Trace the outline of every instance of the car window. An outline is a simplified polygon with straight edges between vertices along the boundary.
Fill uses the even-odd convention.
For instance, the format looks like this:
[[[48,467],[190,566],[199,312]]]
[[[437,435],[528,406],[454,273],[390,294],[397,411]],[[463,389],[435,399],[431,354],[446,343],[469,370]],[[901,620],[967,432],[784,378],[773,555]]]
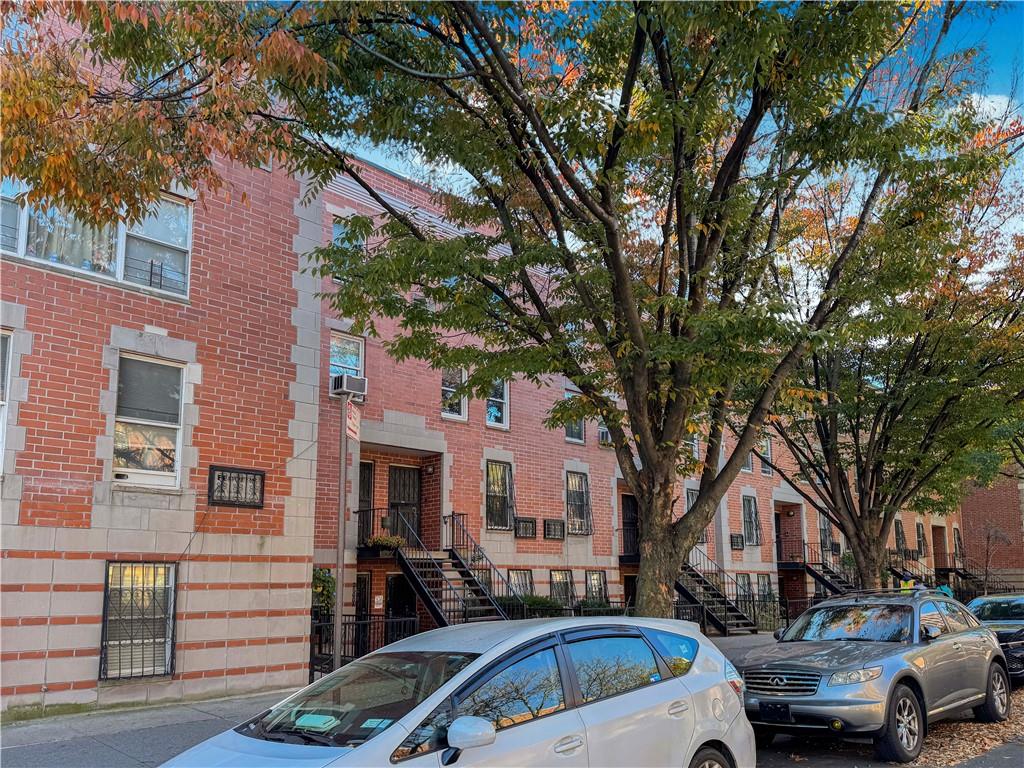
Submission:
[[[644,633],[653,644],[675,676],[685,675],[691,667],[699,646],[698,642],[692,638],[661,630],[644,629]]]
[[[573,642],[568,645],[568,653],[575,669],[580,690],[586,703],[609,697],[648,685],[661,679],[653,652],[644,640],[638,637],[603,637]]]
[[[498,730],[565,709],[565,699],[554,650],[549,648],[533,654],[504,668],[458,702],[455,717],[470,715],[490,720]]]
[[[959,608],[948,602],[939,602],[938,605],[940,610],[945,618],[951,632],[957,632],[966,631],[972,627],[966,616]]]
[[[1024,598],[1018,597],[1008,597],[1006,598],[982,598],[972,601],[968,607],[972,610],[975,616],[983,621],[1014,620],[1024,620]]]
[[[391,761],[398,761],[414,756],[426,754],[446,747],[446,737],[447,729],[451,722],[451,706],[450,701],[446,700],[433,711],[415,728],[411,732],[395,750],[391,756]]]
[[[781,638],[786,642],[817,641],[839,641],[908,642],[912,635],[913,612],[911,607],[898,604],[881,604],[857,603],[849,605],[824,605],[810,609],[799,616]]]
[[[938,630],[939,636],[948,633],[948,629],[944,620],[935,603],[929,601],[921,605],[920,612],[920,623],[923,636],[923,631],[926,626],[933,626]]]

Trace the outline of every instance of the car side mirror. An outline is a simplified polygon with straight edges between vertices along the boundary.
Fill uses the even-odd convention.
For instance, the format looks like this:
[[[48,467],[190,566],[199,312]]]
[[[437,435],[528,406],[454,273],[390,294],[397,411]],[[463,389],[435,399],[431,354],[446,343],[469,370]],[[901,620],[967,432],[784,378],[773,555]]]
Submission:
[[[455,719],[447,729],[447,741],[448,747],[442,755],[442,765],[449,766],[456,762],[462,750],[489,745],[495,741],[496,731],[492,722],[483,718],[472,716],[462,716]]]
[[[785,632],[785,628],[777,628],[773,633],[773,637],[777,640],[781,640]]]
[[[925,642],[930,642],[936,639],[940,636],[940,632],[938,628],[932,625],[923,625],[920,631],[921,640]]]

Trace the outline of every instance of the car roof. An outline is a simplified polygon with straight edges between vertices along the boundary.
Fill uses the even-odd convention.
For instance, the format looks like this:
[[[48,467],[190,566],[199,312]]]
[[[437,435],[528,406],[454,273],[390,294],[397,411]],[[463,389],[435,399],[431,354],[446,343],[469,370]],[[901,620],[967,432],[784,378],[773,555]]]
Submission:
[[[583,617],[484,621],[464,623],[432,630],[414,635],[380,649],[377,653],[402,652],[422,652],[463,651],[478,654],[483,654],[502,644],[514,645],[553,632],[591,627],[610,626],[625,626],[657,628],[693,636],[699,635],[699,628],[694,622],[678,620],[614,616]]]
[[[938,599],[956,602],[955,598],[937,589],[913,588],[893,590],[869,590],[852,592],[836,596],[815,604],[812,608],[824,605],[830,606],[861,605],[866,603],[888,605],[902,605],[911,606],[925,601]]]
[[[996,594],[982,595],[974,598],[969,602],[978,602],[1000,600],[1019,600],[1024,599],[1024,593],[1004,593],[1000,594]]]

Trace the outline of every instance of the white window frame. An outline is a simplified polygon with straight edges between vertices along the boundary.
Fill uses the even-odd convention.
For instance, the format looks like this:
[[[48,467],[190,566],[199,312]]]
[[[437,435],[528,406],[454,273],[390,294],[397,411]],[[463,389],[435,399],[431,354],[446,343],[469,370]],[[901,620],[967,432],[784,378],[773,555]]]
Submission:
[[[699,433],[694,432],[689,436],[688,441],[691,449],[692,457],[698,461],[700,458],[700,438]]]
[[[752,450],[748,451],[743,464],[740,471],[747,473],[753,473],[754,468],[753,465],[753,461],[754,455]]]
[[[0,330],[0,337],[7,339],[8,353],[6,363],[0,373],[3,383],[3,396],[0,400],[0,476],[3,472],[4,458],[9,399],[10,395],[11,377],[13,353],[13,334],[5,330]]]
[[[764,476],[773,476],[774,472],[771,466],[768,465],[765,460],[772,461],[772,443],[770,437],[765,437],[763,440],[763,448],[762,453],[763,457],[761,461],[761,474]]]
[[[460,396],[460,410],[459,414],[447,413],[444,408],[445,398],[444,376],[445,370],[458,370],[460,377],[460,384],[463,385],[467,382],[467,372],[465,368],[460,368],[456,369],[441,369],[441,393],[440,414],[443,419],[464,422],[468,420],[468,397],[464,394]]]
[[[743,525],[744,546],[749,547],[761,547],[764,543],[764,536],[760,516],[758,501],[756,496],[744,493],[741,497],[741,518]],[[747,500],[751,502],[750,506],[753,516],[750,522],[751,531],[754,535],[748,537]],[[758,541],[752,541],[756,537]]]
[[[599,447],[607,448],[608,447],[614,447],[614,443],[612,438],[611,433],[603,419],[599,419],[597,425],[597,434]]]
[[[173,473],[117,467],[112,460],[112,479],[114,484],[132,486],[162,488],[181,488],[181,461],[183,441],[184,385],[185,363],[126,352],[122,352],[119,356],[120,360],[127,358],[178,369],[181,378],[178,415],[178,423],[174,425],[168,423],[128,417],[122,417],[117,414],[117,402],[115,401],[114,415],[115,431],[117,422],[121,422],[166,428],[176,429],[175,450],[175,469]],[[116,477],[123,474],[126,477]],[[120,378],[120,365],[118,377]]]
[[[572,444],[583,445],[586,443],[586,420],[581,417],[578,420],[582,437],[578,438],[570,437],[568,430],[568,423],[564,429],[564,437],[565,441]],[[564,399],[569,400],[579,395],[576,391],[567,390],[564,394]]]
[[[499,422],[490,420],[488,405],[489,401],[497,399],[488,395],[485,399],[485,425],[490,428],[506,430],[510,429],[510,388],[508,379],[503,379],[503,400],[504,408],[502,409],[503,417],[503,421]]]
[[[331,372],[330,349],[331,343],[335,337],[339,337],[355,341],[358,343],[360,351],[359,354],[359,366],[358,371],[355,375],[365,378],[365,367],[366,363],[365,359],[366,351],[365,338],[361,336],[357,336],[339,331],[331,330],[328,346],[328,364],[327,368],[328,388],[330,387]],[[351,398],[358,402],[363,402],[365,398],[361,395],[356,395]],[[336,399],[342,397],[331,393],[330,397]]]
[[[55,263],[27,256],[27,235],[29,224],[29,206],[24,202],[20,205],[18,223],[18,239],[17,252],[0,249],[0,253],[22,259],[27,263],[72,275],[81,275],[130,289],[156,293],[162,296],[183,299],[189,299],[192,285],[191,274],[194,252],[194,207],[192,199],[164,192],[159,198],[185,207],[188,215],[188,240],[186,250],[185,290],[181,292],[168,290],[125,279],[124,274],[127,238],[128,234],[143,241],[177,250],[183,250],[177,246],[139,233],[129,233],[129,227],[122,221],[110,226],[115,227],[114,242],[115,269],[113,275],[84,269],[71,265]],[[24,191],[24,185],[18,185]]]

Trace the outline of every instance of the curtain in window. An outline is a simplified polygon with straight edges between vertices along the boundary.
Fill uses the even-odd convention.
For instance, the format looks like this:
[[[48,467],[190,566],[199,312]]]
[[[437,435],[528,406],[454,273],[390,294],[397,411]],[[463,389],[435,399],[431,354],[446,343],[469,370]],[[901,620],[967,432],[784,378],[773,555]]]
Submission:
[[[25,257],[74,267],[113,276],[116,271],[116,227],[108,226],[97,228],[83,222],[55,207],[46,210],[30,209],[28,217],[28,233]]]
[[[921,556],[926,556],[928,551],[927,548],[927,542],[925,534],[925,528],[923,522],[918,522],[916,525],[917,547],[918,551]]]

